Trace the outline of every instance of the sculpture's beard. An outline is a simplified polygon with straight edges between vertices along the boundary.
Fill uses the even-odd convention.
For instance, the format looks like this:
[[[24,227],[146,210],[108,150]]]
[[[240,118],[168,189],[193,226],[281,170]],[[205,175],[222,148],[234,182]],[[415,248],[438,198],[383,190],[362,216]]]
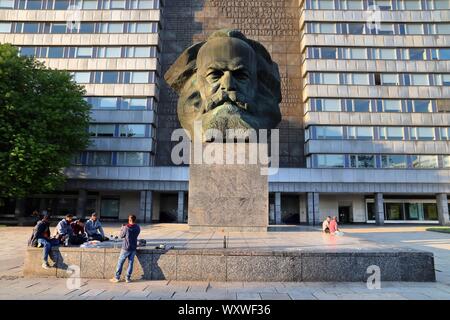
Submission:
[[[251,113],[252,108],[250,104],[240,101],[239,96],[237,96],[235,92],[229,93],[224,91],[220,91],[205,100],[201,109],[203,113],[201,116],[202,124],[202,128],[204,132],[210,129],[219,130],[225,138],[226,130],[231,128],[237,130],[247,130],[253,128],[251,117],[252,119],[253,115]]]

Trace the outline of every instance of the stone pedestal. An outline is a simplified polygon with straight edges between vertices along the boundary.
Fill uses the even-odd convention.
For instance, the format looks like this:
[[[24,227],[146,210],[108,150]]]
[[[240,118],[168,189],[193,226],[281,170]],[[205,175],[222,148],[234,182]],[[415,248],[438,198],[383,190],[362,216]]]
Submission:
[[[209,231],[213,230],[224,231],[248,231],[263,232],[267,231],[268,223],[268,176],[263,174],[266,167],[260,163],[259,157],[255,157],[255,149],[259,153],[262,147],[267,149],[266,145],[233,143],[231,144],[203,144],[200,150],[205,155],[211,155],[211,151],[216,147],[216,159],[223,158],[223,163],[219,164],[208,161],[202,163],[198,156],[200,151],[197,149],[197,159],[195,153],[195,147],[191,148],[191,155],[188,208],[188,223],[192,231]]]

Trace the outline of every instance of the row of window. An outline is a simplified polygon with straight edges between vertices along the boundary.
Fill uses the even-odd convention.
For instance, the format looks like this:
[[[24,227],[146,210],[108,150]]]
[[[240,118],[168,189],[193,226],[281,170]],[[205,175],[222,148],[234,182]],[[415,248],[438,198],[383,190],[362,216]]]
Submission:
[[[384,219],[388,221],[438,221],[438,212],[436,203],[414,200],[388,200],[386,198],[383,204],[384,208]],[[367,220],[371,221],[375,221],[375,203],[372,199],[367,202]]]
[[[54,22],[0,22],[0,33],[38,34],[68,34],[72,33],[89,34],[116,33],[120,34],[127,33],[158,33],[158,22],[82,22],[78,23]]]
[[[91,105],[92,110],[102,110],[104,109],[109,110],[113,109],[128,110],[157,110],[157,103],[153,97],[86,97],[84,99]]]
[[[324,22],[310,22],[306,23],[306,32],[308,33],[339,34],[366,35],[438,35],[442,34],[445,35],[450,34],[450,23],[375,23],[373,24],[361,22],[340,23]]]
[[[306,58],[311,59],[333,59],[376,60],[450,60],[450,48],[361,48],[339,47],[308,47],[306,53]]]
[[[0,9],[15,9],[38,10],[66,10],[74,9],[93,10],[136,9],[160,9],[160,0],[0,0]]]
[[[97,47],[79,47],[57,46],[24,46],[19,48],[19,52],[21,56],[32,56],[38,58],[157,58],[158,50],[156,46],[119,46]]]
[[[367,10],[372,8],[375,6],[380,10],[443,10],[450,9],[450,2],[447,0],[305,0],[305,9],[335,10]]]
[[[305,139],[334,140],[352,139],[363,140],[390,140],[394,141],[403,140],[418,140],[425,141],[442,140],[446,141],[450,140],[450,127],[412,127],[390,126],[310,126],[305,133]]]
[[[151,137],[154,133],[150,125],[144,124],[90,124],[88,129],[91,137],[113,137],[142,138],[146,138]]]
[[[152,158],[149,152],[118,152],[98,151],[93,152],[82,152],[75,155],[72,160],[72,165],[81,165],[104,166],[147,166],[151,165]]]
[[[317,168],[361,168],[404,169],[425,169],[450,168],[450,155],[385,155],[363,154],[315,154],[307,158],[308,167]]]
[[[440,111],[435,100],[409,100],[387,99],[344,99],[312,98],[306,103],[305,110],[307,112],[311,111],[316,112],[406,112],[413,113],[411,112],[421,113],[436,112]]]
[[[156,73],[153,71],[78,71],[76,72],[72,72],[73,78],[77,83],[82,84],[86,84],[90,83],[95,84],[141,84],[156,83]]]
[[[315,85],[319,84],[330,85],[371,85],[400,86],[450,86],[450,74],[435,74],[413,73],[352,73],[344,72],[340,73],[334,72],[309,72],[307,76],[305,84],[310,84]]]

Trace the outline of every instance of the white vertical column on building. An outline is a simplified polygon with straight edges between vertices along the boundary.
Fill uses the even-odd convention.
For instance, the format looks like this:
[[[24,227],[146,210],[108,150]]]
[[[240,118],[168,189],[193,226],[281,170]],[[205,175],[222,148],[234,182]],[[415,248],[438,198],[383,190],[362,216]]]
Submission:
[[[280,192],[276,192],[275,195],[275,223],[276,225],[280,225],[282,223],[281,214],[281,194]]]
[[[179,191],[178,194],[178,202],[177,215],[177,219],[178,223],[183,223],[184,221],[184,204],[185,192],[183,191]]]
[[[450,219],[449,214],[448,201],[447,194],[437,194],[436,199],[437,203],[438,215],[440,225],[450,225]]]
[[[314,225],[320,221],[319,199],[319,193],[315,192],[311,192],[307,194],[307,221],[309,225]]]
[[[375,212],[375,217],[376,225],[380,225],[378,226],[384,225],[384,203],[383,194],[381,193],[376,193],[375,196],[375,204],[374,208]]]

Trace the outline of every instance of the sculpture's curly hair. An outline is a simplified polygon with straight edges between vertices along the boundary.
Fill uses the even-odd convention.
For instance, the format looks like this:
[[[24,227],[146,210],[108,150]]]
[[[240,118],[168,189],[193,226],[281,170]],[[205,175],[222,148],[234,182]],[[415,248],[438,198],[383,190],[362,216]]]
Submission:
[[[217,31],[210,35],[207,41],[201,42],[194,45],[185,50],[169,69],[164,76],[167,83],[179,94],[179,98],[177,112],[182,126],[189,131],[192,129],[193,120],[202,106],[202,99],[198,88],[196,79],[197,65],[196,61],[199,50],[206,42],[212,39],[224,37],[237,38],[247,43],[254,51],[257,58],[257,88],[255,105],[250,116],[256,120],[248,119],[252,128],[257,129],[272,129],[276,127],[281,120],[281,113],[279,107],[281,100],[281,84],[278,66],[271,58],[267,50],[259,43],[250,39],[246,38],[244,34],[237,30],[224,29]]]

